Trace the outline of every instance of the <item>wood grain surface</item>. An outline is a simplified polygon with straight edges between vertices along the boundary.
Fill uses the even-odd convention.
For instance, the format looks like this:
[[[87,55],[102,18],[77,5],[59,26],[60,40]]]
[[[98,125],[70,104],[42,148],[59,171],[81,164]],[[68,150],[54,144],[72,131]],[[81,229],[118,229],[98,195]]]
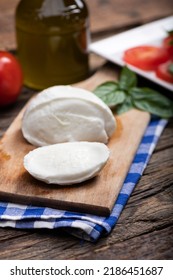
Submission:
[[[7,228],[0,228],[0,259],[31,259],[35,260],[40,259],[61,259],[65,260],[70,259],[81,260],[94,259],[108,259],[115,260],[120,259],[124,260],[135,259],[141,260],[146,259],[150,260],[154,259],[169,260],[173,260],[173,202],[173,119],[171,119],[164,131],[145,171],[129,200],[114,229],[110,235],[100,240],[95,244],[81,241],[73,237],[61,230],[19,230]],[[133,6],[131,5],[132,1],[128,0],[123,5],[123,1],[113,0],[100,0],[88,1],[91,13],[92,38],[97,39],[108,36],[124,29],[128,29],[135,25],[139,25],[160,18],[171,15],[173,8],[173,2],[170,0],[155,0],[151,1],[133,0]],[[15,39],[13,22],[13,18],[15,6],[18,0],[0,0],[0,48],[15,49]],[[33,91],[25,88],[24,87],[22,93],[16,104],[7,109],[0,110],[0,136],[2,136],[29,98],[33,95]],[[165,94],[165,90],[146,80],[140,79],[139,85],[149,86]],[[104,61],[98,57],[91,54],[91,62],[94,67],[98,68]],[[101,10],[109,15],[103,21]],[[117,75],[120,69],[114,65]],[[122,19],[121,24],[119,22],[121,16]],[[172,92],[168,95],[172,98]]]
[[[92,179],[82,183],[70,186],[49,185],[35,179],[24,169],[23,162],[24,156],[30,151],[34,149],[23,137],[21,130],[21,122],[24,110],[22,110],[9,128],[0,142],[0,199],[12,202],[46,206],[65,210],[78,211],[100,215],[108,215],[110,214],[131,164],[142,137],[150,119],[150,115],[146,112],[136,110],[132,110],[126,113],[116,117],[117,121],[117,129],[110,139],[108,145],[110,152],[110,157],[107,163],[99,175]],[[77,85],[89,90],[93,89],[98,85],[106,81],[116,78],[115,72],[107,66],[102,68],[88,80],[82,83]]]

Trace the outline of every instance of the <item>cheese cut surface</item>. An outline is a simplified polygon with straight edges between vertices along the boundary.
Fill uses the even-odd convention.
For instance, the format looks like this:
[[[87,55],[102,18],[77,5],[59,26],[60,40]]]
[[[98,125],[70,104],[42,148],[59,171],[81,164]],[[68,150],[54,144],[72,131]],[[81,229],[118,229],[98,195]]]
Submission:
[[[67,185],[82,182],[95,176],[99,173],[106,163],[109,157],[109,150],[107,146],[103,143],[79,142],[75,142],[69,143],[56,144],[48,146],[38,148],[28,153],[24,158],[24,166],[27,171],[35,178],[45,182],[51,184]]]
[[[115,131],[116,125],[115,119],[109,107],[99,99],[99,98],[89,91],[74,87],[68,86],[54,86],[43,91],[32,100],[28,106],[25,112],[22,123],[22,129],[23,135],[27,141],[36,146],[43,146],[58,143],[78,141],[86,141],[107,143],[109,138],[113,133]]]

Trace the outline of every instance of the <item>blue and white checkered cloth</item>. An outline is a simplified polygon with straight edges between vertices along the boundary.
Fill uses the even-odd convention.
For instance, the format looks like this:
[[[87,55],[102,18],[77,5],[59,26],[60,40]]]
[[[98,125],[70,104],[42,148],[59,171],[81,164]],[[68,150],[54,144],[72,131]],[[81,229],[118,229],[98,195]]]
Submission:
[[[78,213],[53,209],[45,207],[38,207],[14,204],[10,203],[0,202],[0,227],[10,227],[24,229],[46,228],[50,229],[61,228],[65,228],[69,233],[86,240],[93,241],[97,241],[101,236],[109,234],[114,227],[133,190],[140,178],[148,162],[160,136],[167,123],[167,120],[159,119],[153,119],[148,126],[142,140],[127,176],[114,206],[111,214],[109,217],[105,217]]]

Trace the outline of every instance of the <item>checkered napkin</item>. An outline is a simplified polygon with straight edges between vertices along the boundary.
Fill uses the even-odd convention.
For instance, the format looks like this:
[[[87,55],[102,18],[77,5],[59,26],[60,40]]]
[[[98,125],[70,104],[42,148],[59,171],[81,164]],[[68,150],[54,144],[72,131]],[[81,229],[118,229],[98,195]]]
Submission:
[[[50,229],[63,228],[72,234],[80,238],[91,241],[97,241],[101,236],[109,234],[116,224],[118,219],[130,196],[135,186],[139,180],[149,160],[152,153],[163,130],[167,123],[167,120],[159,119],[153,119],[148,126],[142,140],[132,164],[112,211],[111,215],[107,217],[98,216],[73,212],[58,210],[45,207],[38,207],[1,202],[0,203],[0,227],[10,227],[24,229],[49,228]]]

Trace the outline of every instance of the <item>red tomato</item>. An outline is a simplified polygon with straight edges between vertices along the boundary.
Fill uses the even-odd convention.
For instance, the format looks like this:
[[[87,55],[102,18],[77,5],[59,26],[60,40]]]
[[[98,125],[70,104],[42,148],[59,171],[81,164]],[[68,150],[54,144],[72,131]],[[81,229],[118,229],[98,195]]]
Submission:
[[[131,48],[125,51],[124,54],[124,58],[123,56],[124,61],[130,64],[143,70],[150,71],[155,70],[159,64],[163,63],[169,59],[169,55],[166,49],[153,46],[139,46],[137,47]]]
[[[170,35],[163,40],[163,47],[167,49],[171,57],[172,56],[173,58],[173,34]]]
[[[171,61],[167,61],[166,63],[160,64],[156,70],[156,76],[163,80],[168,82],[173,83],[173,74],[169,71],[169,67],[172,63],[173,65],[173,61],[169,60]]]
[[[23,78],[21,66],[17,60],[13,55],[9,53],[4,51],[0,51],[0,106],[5,106],[11,104],[16,101],[17,98],[20,93],[23,82]]]

